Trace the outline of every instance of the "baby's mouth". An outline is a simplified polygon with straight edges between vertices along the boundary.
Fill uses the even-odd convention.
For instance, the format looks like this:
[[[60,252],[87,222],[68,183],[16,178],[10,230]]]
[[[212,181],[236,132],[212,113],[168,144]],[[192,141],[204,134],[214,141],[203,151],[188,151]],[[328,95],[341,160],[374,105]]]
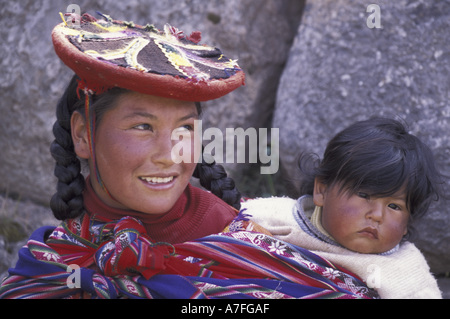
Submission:
[[[366,228],[360,231],[359,233],[367,236],[367,235],[375,239],[378,239],[378,232],[376,228],[370,227],[366,227]]]

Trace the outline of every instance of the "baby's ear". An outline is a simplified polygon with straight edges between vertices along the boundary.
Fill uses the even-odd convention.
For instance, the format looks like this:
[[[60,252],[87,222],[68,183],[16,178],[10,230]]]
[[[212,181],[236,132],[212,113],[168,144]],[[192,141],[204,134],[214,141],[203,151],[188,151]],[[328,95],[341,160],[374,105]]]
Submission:
[[[71,121],[71,133],[75,152],[77,156],[83,159],[90,159],[89,143],[87,131],[86,122],[84,118],[81,113],[76,111],[72,114]]]
[[[314,182],[313,199],[315,205],[321,207],[323,206],[325,194],[327,187],[326,185],[321,182],[320,182],[318,178],[315,178]]]

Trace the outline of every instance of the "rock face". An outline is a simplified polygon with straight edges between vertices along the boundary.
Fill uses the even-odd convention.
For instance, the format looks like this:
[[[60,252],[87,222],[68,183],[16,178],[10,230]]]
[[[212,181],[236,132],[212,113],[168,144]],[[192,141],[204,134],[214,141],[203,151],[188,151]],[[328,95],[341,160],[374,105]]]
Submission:
[[[49,208],[34,203],[28,200],[23,200],[17,201],[0,194],[0,282],[7,274],[7,270],[17,262],[18,256],[18,252],[26,243],[30,234],[39,227],[46,225],[55,226],[60,222],[54,219]]]
[[[375,12],[371,7],[367,13],[367,2],[343,0],[335,1],[318,0],[307,3],[302,20],[279,85],[273,127],[280,127],[280,149],[282,165],[287,178],[295,174],[295,159],[300,151],[314,152],[322,156],[327,142],[336,133],[353,122],[377,115],[404,119],[410,126],[410,130],[430,146],[434,153],[442,174],[450,177],[450,78],[450,47],[448,40],[450,6],[448,1],[373,1],[378,3],[380,28],[377,29]],[[428,217],[419,227],[419,238],[416,243],[424,251],[434,272],[445,272],[450,270],[450,219],[449,202],[444,200],[433,206]],[[445,193],[450,194],[450,186],[447,182]]]

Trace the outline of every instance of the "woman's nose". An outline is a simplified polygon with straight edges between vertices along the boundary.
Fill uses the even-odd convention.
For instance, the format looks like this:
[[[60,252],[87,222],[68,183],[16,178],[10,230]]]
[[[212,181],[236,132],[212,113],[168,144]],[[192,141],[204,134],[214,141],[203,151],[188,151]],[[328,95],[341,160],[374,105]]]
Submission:
[[[172,149],[174,145],[174,141],[171,138],[171,134],[163,133],[158,136],[153,150],[151,150],[152,155],[151,158],[154,163],[166,166],[169,166],[174,164],[172,157]]]

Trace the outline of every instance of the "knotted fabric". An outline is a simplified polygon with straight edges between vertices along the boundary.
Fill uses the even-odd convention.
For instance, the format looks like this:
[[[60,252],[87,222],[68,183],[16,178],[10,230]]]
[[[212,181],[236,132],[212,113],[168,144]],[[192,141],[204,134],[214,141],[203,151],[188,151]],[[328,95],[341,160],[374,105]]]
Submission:
[[[96,264],[103,273],[108,276],[115,276],[121,274],[133,275],[140,274],[148,279],[157,273],[165,269],[169,257],[174,254],[175,248],[168,243],[152,243],[147,235],[144,227],[141,222],[131,217],[125,217],[120,220],[114,228],[114,235],[113,239],[107,242],[98,249],[95,254],[95,260]]]

